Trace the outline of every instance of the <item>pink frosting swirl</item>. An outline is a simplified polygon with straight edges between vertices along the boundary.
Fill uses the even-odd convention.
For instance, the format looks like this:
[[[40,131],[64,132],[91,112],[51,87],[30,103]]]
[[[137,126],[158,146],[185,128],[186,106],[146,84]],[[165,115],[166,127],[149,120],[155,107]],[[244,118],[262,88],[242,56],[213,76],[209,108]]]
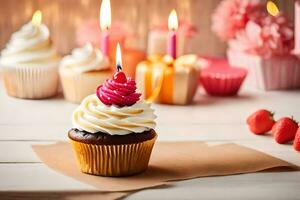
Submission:
[[[136,92],[137,87],[136,86],[136,81],[131,78],[126,78],[125,74],[122,72],[118,72],[114,75],[113,79],[108,79],[104,84],[99,86],[97,89],[96,94],[103,104],[108,105],[116,105],[120,107],[129,106],[130,106],[136,103],[140,98],[141,94]]]

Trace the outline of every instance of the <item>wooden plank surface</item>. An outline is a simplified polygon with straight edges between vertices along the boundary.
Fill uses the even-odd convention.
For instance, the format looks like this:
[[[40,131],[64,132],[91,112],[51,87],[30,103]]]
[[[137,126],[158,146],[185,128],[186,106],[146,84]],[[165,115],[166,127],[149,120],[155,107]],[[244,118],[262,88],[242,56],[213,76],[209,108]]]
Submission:
[[[39,194],[39,192],[72,192],[85,191],[94,192],[95,188],[55,172],[45,166],[34,153],[31,148],[31,144],[47,144],[62,140],[67,140],[67,132],[71,125],[70,115],[77,105],[66,102],[60,97],[49,100],[24,100],[7,97],[1,84],[0,94],[0,191],[27,192]],[[257,136],[250,133],[245,123],[246,116],[253,111],[263,107],[276,111],[277,117],[293,115],[296,119],[300,119],[300,111],[299,107],[300,97],[300,91],[287,91],[263,93],[243,88],[241,95],[236,98],[220,98],[203,96],[203,91],[199,91],[195,104],[190,106],[179,106],[153,105],[157,115],[157,129],[160,141],[173,141],[196,140],[207,142],[211,145],[233,142],[242,145],[264,152],[297,165],[300,165],[300,154],[293,150],[291,144],[283,145],[276,144],[271,135],[263,136]],[[300,186],[300,172],[263,172],[250,174],[218,177],[210,177],[172,183],[172,187],[148,189],[129,196],[128,199],[197,199],[201,196],[205,199],[240,199],[245,196],[249,199],[260,199],[264,198],[281,199],[299,199],[298,190]]]

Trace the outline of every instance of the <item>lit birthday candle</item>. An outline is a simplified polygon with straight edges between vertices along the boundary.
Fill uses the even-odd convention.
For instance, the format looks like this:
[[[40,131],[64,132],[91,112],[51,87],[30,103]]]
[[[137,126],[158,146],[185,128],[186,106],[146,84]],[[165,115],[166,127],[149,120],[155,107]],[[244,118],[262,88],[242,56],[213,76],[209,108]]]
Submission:
[[[111,24],[111,11],[110,0],[102,0],[101,6],[100,9],[100,25],[102,32],[101,36],[102,38],[101,47],[102,51],[105,56],[108,56],[109,52],[109,31]]]
[[[168,26],[169,32],[167,46],[167,53],[175,59],[176,57],[176,38],[177,38],[176,34],[178,27],[178,21],[176,11],[173,9],[170,14],[168,20]]]
[[[40,25],[42,21],[42,14],[40,10],[37,10],[33,15],[31,22],[33,25],[33,26],[37,27],[40,26]]]
[[[116,64],[117,70],[118,72],[122,70],[122,62],[121,49],[119,43],[117,44],[116,57]]]

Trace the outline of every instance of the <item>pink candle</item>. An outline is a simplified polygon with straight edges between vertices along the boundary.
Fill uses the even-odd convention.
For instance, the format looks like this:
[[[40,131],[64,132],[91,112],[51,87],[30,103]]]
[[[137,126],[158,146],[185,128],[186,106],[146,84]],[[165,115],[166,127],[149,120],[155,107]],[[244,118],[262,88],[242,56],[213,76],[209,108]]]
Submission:
[[[109,55],[109,31],[111,24],[111,10],[110,1],[108,0],[102,0],[101,6],[100,9],[100,26],[102,30],[102,39],[101,48],[103,52],[104,55],[107,56]]]
[[[168,20],[168,24],[169,32],[167,46],[167,53],[175,59],[176,57],[176,37],[176,32],[178,28],[178,21],[176,11],[173,9],[170,14]]]
[[[170,31],[168,37],[167,51],[168,55],[172,56],[175,60],[176,56],[176,32],[174,31]]]
[[[102,40],[101,43],[101,49],[104,55],[104,56],[108,56],[109,54],[109,32],[107,31],[105,31],[101,33]]]

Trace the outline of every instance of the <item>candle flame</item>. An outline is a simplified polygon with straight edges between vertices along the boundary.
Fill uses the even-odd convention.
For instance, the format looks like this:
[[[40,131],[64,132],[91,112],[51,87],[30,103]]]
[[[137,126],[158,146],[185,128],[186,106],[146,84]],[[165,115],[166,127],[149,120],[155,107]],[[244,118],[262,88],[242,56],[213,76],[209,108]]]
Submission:
[[[102,30],[106,30],[110,28],[111,24],[111,9],[110,0],[102,0],[101,6],[100,9],[100,26]]]
[[[168,20],[168,26],[169,30],[177,30],[178,28],[178,23],[177,14],[175,10],[176,9],[173,9],[170,14]]]
[[[42,20],[42,12],[39,10],[37,10],[33,15],[32,20],[32,24],[35,26],[39,26],[41,24]]]
[[[275,3],[271,1],[268,1],[267,4],[267,10],[270,15],[275,16],[279,13],[279,10]]]
[[[116,65],[119,72],[122,68],[122,62],[121,49],[119,43],[117,44],[116,55]]]

